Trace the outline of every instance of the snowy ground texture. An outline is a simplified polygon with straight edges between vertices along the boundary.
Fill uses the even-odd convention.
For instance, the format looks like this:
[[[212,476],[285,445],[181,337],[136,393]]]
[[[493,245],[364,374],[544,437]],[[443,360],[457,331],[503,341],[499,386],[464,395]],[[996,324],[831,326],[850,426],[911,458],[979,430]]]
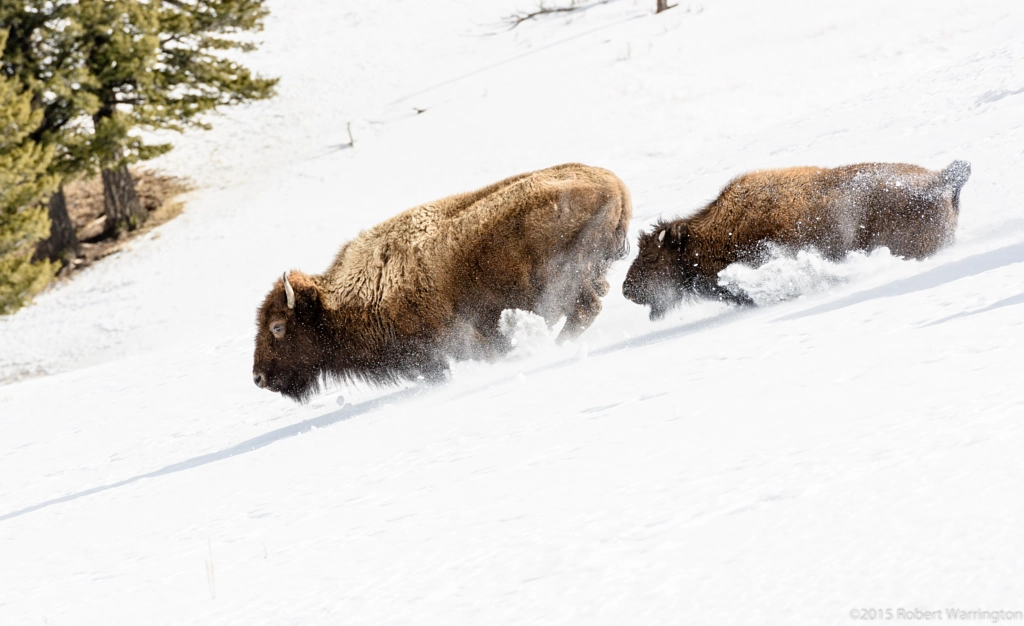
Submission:
[[[615,0],[505,30],[502,17],[537,6],[532,0],[277,1],[252,66],[282,78],[279,98],[214,118],[215,131],[185,135],[158,166],[198,182],[182,216],[0,324],[0,624],[849,624],[854,608],[1024,610],[1024,383],[1024,2],[933,0],[835,2],[703,0],[653,16],[654,1]],[[530,318],[510,317],[520,344],[507,362],[457,364],[451,383],[437,389],[336,387],[301,406],[253,386],[250,373],[255,308],[282,270],[321,271],[344,240],[406,207],[532,169],[572,160],[610,168],[630,184],[635,202],[634,234],[657,219],[695,211],[736,174],[755,168],[900,160],[940,169],[956,158],[972,162],[956,245],[924,262],[902,261],[881,251],[832,265],[811,254],[729,274],[767,306],[745,311],[709,303],[687,303],[656,324],[618,292],[629,262],[615,264],[603,315],[575,344],[559,347]],[[347,149],[349,121],[357,144]]]

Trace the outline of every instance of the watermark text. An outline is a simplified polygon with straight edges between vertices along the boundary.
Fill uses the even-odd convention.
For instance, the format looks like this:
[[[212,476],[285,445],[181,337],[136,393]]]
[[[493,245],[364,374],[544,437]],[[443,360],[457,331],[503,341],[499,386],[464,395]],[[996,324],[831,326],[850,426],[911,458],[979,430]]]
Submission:
[[[925,609],[917,607],[894,607],[892,608],[854,608],[849,611],[849,617],[854,620],[869,621],[912,621],[916,622],[939,621],[982,621],[994,624],[1017,621],[1024,622],[1024,611],[1014,610],[964,609],[959,608]]]

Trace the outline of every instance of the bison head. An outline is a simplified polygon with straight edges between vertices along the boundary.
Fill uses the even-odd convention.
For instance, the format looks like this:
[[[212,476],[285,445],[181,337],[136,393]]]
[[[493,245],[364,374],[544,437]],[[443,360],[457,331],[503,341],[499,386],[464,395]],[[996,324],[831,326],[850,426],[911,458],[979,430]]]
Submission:
[[[684,266],[683,258],[688,236],[687,225],[678,222],[673,224],[659,224],[651,233],[641,233],[639,240],[639,254],[629,269],[623,285],[623,295],[632,302],[650,306],[650,319],[659,320],[669,309],[680,301],[694,278],[694,268]]]
[[[257,386],[274,391],[298,401],[304,401],[319,389],[319,379],[327,357],[326,351],[331,338],[326,327],[327,322],[319,288],[310,276],[294,271],[285,274],[277,281],[258,311],[253,370],[253,380]]]

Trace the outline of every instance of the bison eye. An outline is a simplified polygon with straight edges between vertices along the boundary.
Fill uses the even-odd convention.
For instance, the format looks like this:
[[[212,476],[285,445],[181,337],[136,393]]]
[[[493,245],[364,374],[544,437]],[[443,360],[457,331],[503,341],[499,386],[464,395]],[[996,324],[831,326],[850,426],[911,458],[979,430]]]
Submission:
[[[272,333],[275,337],[279,339],[283,337],[285,333],[285,324],[282,322],[273,322],[270,328]]]

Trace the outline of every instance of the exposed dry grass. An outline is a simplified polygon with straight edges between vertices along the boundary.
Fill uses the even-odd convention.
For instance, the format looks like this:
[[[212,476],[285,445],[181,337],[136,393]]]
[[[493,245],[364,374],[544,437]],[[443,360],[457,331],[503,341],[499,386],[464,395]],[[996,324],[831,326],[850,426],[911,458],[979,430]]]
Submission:
[[[142,169],[131,171],[136,183],[136,190],[142,204],[147,209],[148,219],[136,230],[120,232],[116,237],[106,235],[102,180],[99,176],[89,179],[75,182],[65,187],[68,212],[80,242],[80,255],[74,259],[59,272],[58,276],[64,278],[106,256],[118,252],[134,239],[175,218],[182,212],[183,204],[175,198],[190,189],[190,184],[184,179]]]

